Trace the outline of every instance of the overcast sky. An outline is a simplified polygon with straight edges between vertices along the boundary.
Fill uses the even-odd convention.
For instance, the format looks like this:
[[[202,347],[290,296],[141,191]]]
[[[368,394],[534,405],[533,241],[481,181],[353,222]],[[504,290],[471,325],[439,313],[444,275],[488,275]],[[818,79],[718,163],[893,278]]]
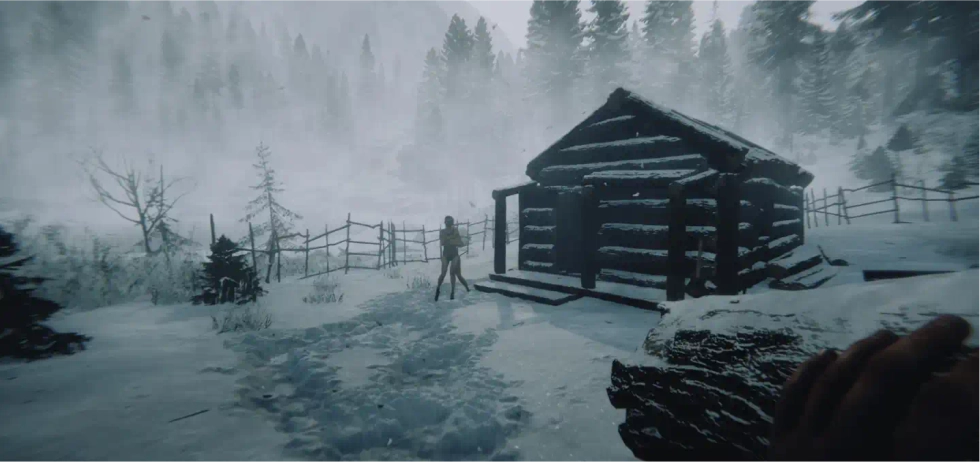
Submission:
[[[526,32],[531,2],[522,0],[475,0],[470,2],[502,29],[516,47],[524,47],[526,43]],[[832,13],[848,9],[861,3],[860,1],[832,1],[827,0],[818,2],[811,8],[812,20],[827,29],[834,29],[837,25],[831,18]],[[742,0],[718,1],[717,15],[728,28],[736,26],[742,9],[753,2]],[[706,30],[712,19],[713,1],[694,1],[694,8],[697,24],[697,36],[700,37]],[[639,18],[642,13],[644,2],[627,2],[630,10],[630,21]],[[592,2],[585,0],[580,3],[583,10],[587,9]],[[589,17],[586,11],[583,16]]]

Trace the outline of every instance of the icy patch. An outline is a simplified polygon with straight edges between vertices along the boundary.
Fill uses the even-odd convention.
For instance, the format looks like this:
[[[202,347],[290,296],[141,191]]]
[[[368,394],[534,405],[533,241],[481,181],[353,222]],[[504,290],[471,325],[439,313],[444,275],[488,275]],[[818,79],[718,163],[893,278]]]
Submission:
[[[507,391],[510,384],[478,362],[497,337],[495,328],[502,324],[489,295],[480,293],[458,294],[476,304],[462,308],[462,301],[431,303],[431,293],[418,291],[385,296],[367,303],[363,314],[346,321],[314,328],[247,335],[235,348],[244,355],[244,363],[252,368],[241,382],[239,397],[244,406],[265,411],[291,439],[286,451],[298,458],[342,460],[353,459],[395,460],[418,459],[456,460],[514,459],[515,455],[504,443],[527,422],[513,418],[527,413]],[[279,364],[261,359],[285,356],[287,360]]]

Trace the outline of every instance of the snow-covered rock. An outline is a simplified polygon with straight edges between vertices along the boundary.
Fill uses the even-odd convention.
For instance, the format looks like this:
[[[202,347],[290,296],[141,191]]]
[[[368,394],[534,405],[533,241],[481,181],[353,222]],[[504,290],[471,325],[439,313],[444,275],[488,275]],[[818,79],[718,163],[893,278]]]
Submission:
[[[975,327],[968,344],[977,345],[978,271],[971,270],[945,275],[862,284],[853,284],[802,292],[773,292],[735,297],[712,297],[665,304],[670,311],[658,327],[651,331],[638,352],[626,360],[612,362],[612,384],[607,391],[613,407],[627,409],[626,420],[619,428],[623,441],[640,459],[695,460],[735,460],[763,458],[767,449],[773,409],[783,382],[801,362],[824,348],[843,348],[883,327],[901,334],[909,333],[940,313],[960,314]]]

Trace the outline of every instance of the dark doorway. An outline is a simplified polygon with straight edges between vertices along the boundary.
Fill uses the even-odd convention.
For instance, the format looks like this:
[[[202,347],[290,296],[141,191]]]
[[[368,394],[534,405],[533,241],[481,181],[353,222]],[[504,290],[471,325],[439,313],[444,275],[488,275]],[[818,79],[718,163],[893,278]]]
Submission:
[[[558,195],[557,205],[555,213],[556,229],[556,244],[554,250],[556,269],[560,272],[566,274],[579,274],[582,267],[582,214],[582,195],[577,192],[563,192]]]

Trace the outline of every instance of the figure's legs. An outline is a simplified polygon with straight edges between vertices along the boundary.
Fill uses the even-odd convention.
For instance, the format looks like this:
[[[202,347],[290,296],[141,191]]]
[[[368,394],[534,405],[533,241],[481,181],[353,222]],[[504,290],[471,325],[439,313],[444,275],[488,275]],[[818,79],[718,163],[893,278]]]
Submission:
[[[454,300],[456,281],[455,262],[459,258],[457,257],[450,262],[450,271],[451,293],[451,300]]]
[[[436,288],[435,301],[438,301],[440,293],[441,286],[444,281],[447,271],[450,262],[444,257],[441,262],[441,272],[437,282]]]
[[[453,262],[451,268],[451,274],[459,280],[469,293],[470,289],[467,282],[461,273],[461,258],[457,257]]]

